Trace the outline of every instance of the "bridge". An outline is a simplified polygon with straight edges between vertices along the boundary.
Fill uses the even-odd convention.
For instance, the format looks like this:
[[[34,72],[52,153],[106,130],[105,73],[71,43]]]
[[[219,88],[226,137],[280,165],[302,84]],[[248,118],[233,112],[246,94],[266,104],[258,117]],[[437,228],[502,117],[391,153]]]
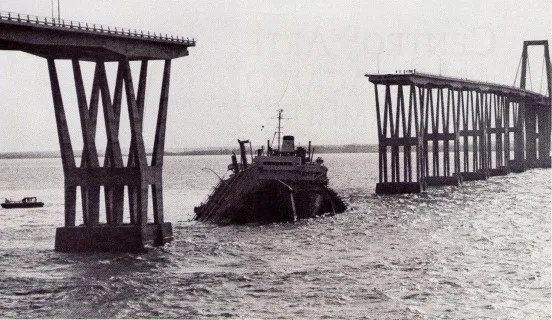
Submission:
[[[552,71],[548,45],[548,41],[524,41],[521,63],[521,75],[519,88],[499,84],[447,77],[410,71],[397,74],[367,74],[368,80],[374,84],[379,146],[379,181],[376,185],[376,194],[419,193],[431,185],[460,185],[463,181],[484,180],[491,176],[505,175],[511,172],[522,172],[531,168],[551,168],[550,148],[552,93]],[[528,49],[532,46],[543,46],[547,83],[547,96],[526,89],[528,58]]]
[[[172,224],[164,221],[162,175],[171,63],[172,59],[187,56],[189,47],[195,47],[195,40],[138,30],[6,12],[0,12],[0,50],[17,50],[45,58],[47,62],[52,92],[53,102],[65,182],[65,226],[56,229],[55,249],[59,251],[132,251],[141,250],[148,245],[162,245],[172,240]],[[55,60],[70,60],[72,64],[83,142],[81,161],[77,166],[69,132]],[[147,73],[149,60],[164,60],[164,66],[151,164],[147,160],[142,130]],[[119,137],[120,117],[123,91],[126,96],[129,118],[131,137],[128,161],[124,164]],[[104,162],[100,164],[95,140],[100,96],[103,110],[107,139]],[[86,97],[80,61],[93,61],[95,66],[90,97]],[[108,86],[105,62],[116,62],[118,66],[113,94]],[[136,91],[131,73],[130,61],[141,61],[141,66]],[[76,226],[76,206],[77,188],[79,188],[82,201],[82,225]],[[100,187],[104,188],[106,223],[100,223]],[[130,221],[124,221],[125,185],[127,189]],[[147,205],[150,188],[152,194],[153,216],[149,217]]]

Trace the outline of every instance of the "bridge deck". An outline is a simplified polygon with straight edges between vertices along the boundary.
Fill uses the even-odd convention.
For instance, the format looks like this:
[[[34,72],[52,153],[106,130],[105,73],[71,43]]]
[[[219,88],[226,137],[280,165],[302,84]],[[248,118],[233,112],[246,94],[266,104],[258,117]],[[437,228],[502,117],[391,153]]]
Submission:
[[[545,106],[550,106],[550,98],[544,95],[528,90],[523,89],[500,84],[486,82],[482,82],[465,79],[441,76],[417,72],[411,72],[402,74],[366,74],[370,82],[381,85],[411,85],[441,88],[451,88],[455,90],[474,91],[488,93],[495,93],[503,95],[509,95],[512,100],[529,100],[533,103]]]
[[[195,46],[195,40],[181,37],[175,37],[161,34],[123,28],[111,27],[96,24],[72,21],[59,20],[43,17],[4,12],[0,12],[0,50],[18,50],[46,58],[61,59],[74,59],[96,61],[115,61],[124,58],[131,60],[152,59],[171,59],[188,55],[188,47]]]

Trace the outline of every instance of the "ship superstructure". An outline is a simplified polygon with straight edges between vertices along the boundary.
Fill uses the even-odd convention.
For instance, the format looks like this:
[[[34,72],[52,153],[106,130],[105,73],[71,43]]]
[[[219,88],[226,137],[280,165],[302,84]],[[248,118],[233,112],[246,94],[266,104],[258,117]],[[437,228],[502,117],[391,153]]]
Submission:
[[[311,217],[328,213],[340,213],[346,209],[346,205],[334,191],[328,187],[327,169],[320,157],[313,161],[314,150],[309,142],[308,150],[302,147],[295,147],[294,137],[289,135],[283,136],[280,145],[282,110],[278,111],[278,146],[274,150],[268,140],[266,149],[257,149],[254,156],[249,140],[242,141],[238,140],[240,147],[240,163],[234,153],[231,158],[232,162],[227,168],[233,172],[228,179],[220,181],[213,191],[201,205],[195,208],[196,220],[221,224],[258,222],[262,223],[288,221]],[[252,161],[249,164],[246,148],[248,144]]]

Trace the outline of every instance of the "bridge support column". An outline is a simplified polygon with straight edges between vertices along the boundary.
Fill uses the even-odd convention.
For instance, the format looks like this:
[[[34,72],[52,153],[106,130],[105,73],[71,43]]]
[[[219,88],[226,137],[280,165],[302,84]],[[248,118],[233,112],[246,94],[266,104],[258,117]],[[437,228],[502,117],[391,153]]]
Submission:
[[[552,161],[550,153],[551,151],[551,108],[546,108],[540,107],[538,110],[538,166],[541,168],[552,168]]]
[[[506,97],[495,94],[490,94],[489,103],[487,110],[487,131],[488,161],[489,169],[488,167],[489,176],[496,176],[507,175],[509,172],[509,167],[507,163],[507,154],[506,150],[509,150],[509,141],[506,127],[506,110],[505,106]],[[494,157],[493,154],[493,140],[494,142]]]
[[[92,91],[89,105],[86,99],[79,60],[72,60],[83,141],[83,151],[80,166],[76,166],[62,99],[55,63],[54,59],[48,59],[48,64],[65,181],[65,226],[56,230],[55,250],[60,251],[140,251],[149,245],[154,246],[162,245],[172,240],[172,225],[163,220],[162,181],[162,172],[171,60],[166,60],[164,70],[152,161],[148,166],[142,132],[147,66],[147,59],[142,62],[137,96],[135,96],[129,61],[123,60],[119,62],[114,95],[112,101],[103,60],[96,62]],[[125,89],[131,133],[131,138],[128,164],[124,167],[119,138],[119,127],[123,86]],[[95,141],[98,104],[101,94],[107,141],[104,163],[100,167]],[[77,186],[80,190],[82,199],[82,225],[76,225],[76,202]],[[129,189],[130,221],[124,221],[124,186]],[[153,221],[148,221],[148,187],[152,186],[153,206]],[[100,220],[100,190],[104,187],[105,205],[105,223]]]
[[[525,158],[525,168],[533,168],[538,167],[537,156],[537,114],[536,106],[528,104],[525,108],[525,143],[526,147]]]
[[[519,103],[515,103],[512,108],[512,116],[513,127],[510,128],[510,132],[514,132],[514,159],[510,161],[510,167],[511,171],[517,173],[526,171],[525,154],[525,105],[524,101]]]
[[[403,193],[420,192],[430,185],[457,185],[464,181],[486,179],[491,176],[505,175],[511,172],[523,172],[528,168],[539,167],[548,168],[552,167],[551,150],[552,68],[547,41],[524,41],[521,66],[520,89],[496,84],[471,81],[414,72],[407,72],[392,74],[367,74],[368,79],[375,85],[378,128],[380,174],[375,193]],[[528,46],[543,46],[547,81],[547,95],[527,90]],[[411,150],[411,146],[416,146],[416,180],[411,179]],[[378,86],[385,86],[385,100],[382,112],[379,105]],[[410,103],[406,109],[403,91],[410,87]],[[414,115],[415,133],[410,130],[412,113]],[[396,108],[392,102],[393,92],[397,92]],[[402,147],[404,157],[402,167],[399,154]],[[401,182],[401,167],[404,171],[404,177]],[[390,172],[388,165],[389,155],[391,159]],[[404,111],[408,109],[408,118]]]
[[[546,104],[529,104],[527,101],[522,103],[523,107],[519,115],[523,115],[524,121],[520,123],[517,129],[521,131],[525,130],[526,138],[526,150],[523,168],[516,171],[523,171],[527,168],[551,168],[550,149],[550,132],[551,121],[550,114],[552,106],[552,68],[547,40],[539,41],[524,41],[522,55],[521,67],[520,88],[526,89],[528,68],[529,64],[528,59],[528,48],[531,46],[543,46],[544,52],[544,61],[546,69],[547,86],[548,100]],[[516,163],[519,167],[519,162],[523,160],[523,155],[520,150],[519,156],[516,152]]]
[[[415,86],[406,87],[408,103],[405,102],[404,86],[400,85],[393,88],[389,85],[385,86],[383,113],[381,111],[377,84],[375,86],[379,147],[379,181],[376,185],[376,194],[417,193],[425,189],[423,181],[423,172],[424,162],[422,154],[422,139],[420,139],[422,119],[419,118],[416,90]],[[412,147],[416,146],[415,175],[413,170]],[[392,96],[392,91],[396,91],[396,107],[393,107]],[[400,155],[401,147],[403,152],[402,158]],[[388,148],[390,152],[390,160],[389,157]]]
[[[431,155],[431,162],[428,157],[426,161],[431,164],[431,173],[429,170],[430,165],[426,165],[425,182],[428,186],[458,186],[462,181],[458,171],[459,165],[458,149],[459,137],[455,131],[458,126],[457,119],[458,115],[455,99],[455,92],[450,88],[440,88],[424,87],[426,99],[424,121],[424,139],[426,143],[431,142],[432,146]],[[454,154],[451,160],[451,152]],[[428,154],[426,151],[426,158]]]
[[[526,143],[526,168],[551,168],[550,149],[550,121],[550,108],[543,107],[538,105],[529,105],[525,110],[525,121]]]
[[[488,173],[485,164],[487,158],[486,154],[487,136],[485,115],[484,111],[482,93],[471,91],[460,91],[458,101],[459,135],[462,136],[462,163],[460,175],[463,181],[484,180],[488,178]]]

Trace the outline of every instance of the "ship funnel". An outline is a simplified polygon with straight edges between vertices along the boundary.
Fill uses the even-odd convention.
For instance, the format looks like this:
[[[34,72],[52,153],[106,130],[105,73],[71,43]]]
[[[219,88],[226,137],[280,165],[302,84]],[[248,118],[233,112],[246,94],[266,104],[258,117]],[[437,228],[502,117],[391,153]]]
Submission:
[[[281,152],[291,153],[295,151],[294,141],[294,137],[292,136],[284,136],[283,139],[282,145]]]

